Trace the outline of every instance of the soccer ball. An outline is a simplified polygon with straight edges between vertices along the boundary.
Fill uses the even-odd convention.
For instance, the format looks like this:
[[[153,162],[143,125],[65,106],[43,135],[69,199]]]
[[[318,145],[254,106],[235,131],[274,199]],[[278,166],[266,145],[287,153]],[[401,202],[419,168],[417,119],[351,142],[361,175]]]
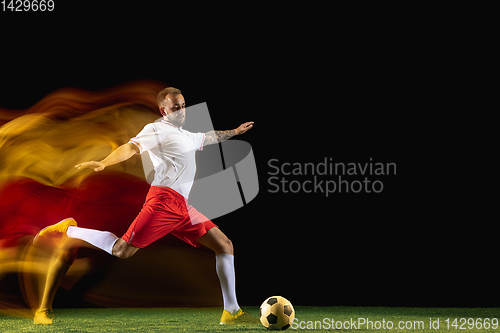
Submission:
[[[271,296],[263,302],[259,310],[260,320],[263,326],[271,330],[286,330],[291,324],[295,316],[295,312],[293,306],[288,300],[283,297],[279,296]]]

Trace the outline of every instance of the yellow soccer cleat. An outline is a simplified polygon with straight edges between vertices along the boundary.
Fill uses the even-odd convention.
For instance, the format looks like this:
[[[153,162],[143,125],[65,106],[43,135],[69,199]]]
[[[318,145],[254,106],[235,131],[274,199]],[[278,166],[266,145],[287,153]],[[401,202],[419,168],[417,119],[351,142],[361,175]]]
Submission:
[[[225,310],[223,312],[220,322],[221,325],[232,324],[249,324],[260,323],[260,321],[249,313],[245,312],[240,308],[235,314],[231,314],[229,311]]]
[[[51,325],[53,320],[53,316],[51,311],[47,309],[40,309],[36,311],[34,318],[34,324]]]
[[[56,234],[58,235],[61,234],[65,235],[69,226],[77,226],[77,222],[72,218],[67,218],[53,225],[49,226],[46,227],[39,232],[35,237],[33,241],[34,245],[40,236],[41,237],[47,236],[51,235]]]

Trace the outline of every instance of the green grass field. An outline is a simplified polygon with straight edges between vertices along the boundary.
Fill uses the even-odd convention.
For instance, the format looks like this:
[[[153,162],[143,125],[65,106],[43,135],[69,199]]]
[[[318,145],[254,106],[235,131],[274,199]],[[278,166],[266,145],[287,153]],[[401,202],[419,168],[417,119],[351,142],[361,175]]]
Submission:
[[[121,308],[94,308],[90,309],[56,309],[54,323],[50,326],[33,325],[32,312],[28,310],[0,310],[0,332],[146,332],[264,332],[269,331],[259,324],[220,326],[219,321],[222,309],[218,308],[137,308],[133,309]],[[289,328],[286,332],[301,331],[307,332],[332,331],[423,332],[500,332],[500,324],[495,318],[500,318],[500,308],[409,308],[387,307],[318,307],[296,306],[296,329]],[[258,317],[258,307],[252,306],[243,309]],[[335,325],[344,325],[340,329],[332,328],[332,317]],[[403,329],[397,328],[401,321]],[[435,328],[431,328],[430,317]],[[436,321],[439,317],[439,330]],[[364,319],[366,323],[359,325]],[[350,327],[352,322],[356,327]],[[392,329],[388,329],[392,322]]]

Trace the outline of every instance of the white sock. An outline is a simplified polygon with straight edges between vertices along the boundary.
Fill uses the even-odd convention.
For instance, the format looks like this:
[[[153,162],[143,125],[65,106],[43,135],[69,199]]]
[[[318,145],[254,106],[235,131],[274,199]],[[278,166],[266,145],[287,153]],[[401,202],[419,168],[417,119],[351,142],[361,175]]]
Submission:
[[[224,309],[230,312],[230,313],[234,313],[240,309],[236,298],[235,283],[234,256],[230,254],[220,254],[216,256],[216,271],[220,281],[223,297]]]
[[[112,250],[115,243],[119,238],[111,232],[82,228],[73,226],[68,226],[67,233],[68,237],[73,238],[79,239],[87,242],[94,246],[99,248],[108,253],[112,255]]]

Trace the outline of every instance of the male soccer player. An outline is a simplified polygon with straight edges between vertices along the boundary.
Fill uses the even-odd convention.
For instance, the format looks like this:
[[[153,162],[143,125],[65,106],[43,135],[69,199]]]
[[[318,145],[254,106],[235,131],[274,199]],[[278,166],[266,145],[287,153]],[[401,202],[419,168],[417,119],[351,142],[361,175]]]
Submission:
[[[253,127],[253,122],[244,123],[234,130],[218,131],[210,131],[206,133],[192,133],[182,129],[186,116],[184,97],[179,89],[169,87],[162,90],[157,97],[158,107],[164,119],[160,122],[147,124],[139,134],[127,143],[122,145],[101,161],[91,161],[76,165],[78,169],[91,168],[96,172],[102,171],[108,166],[122,162],[137,154],[148,151],[155,169],[155,176],[142,209],[125,234],[120,238],[109,232],[77,227],[76,221],[70,217],[54,225],[42,229],[35,238],[34,243],[41,237],[56,235],[61,233],[66,235],[71,239],[79,239],[122,259],[130,257],[140,249],[145,247],[169,233],[174,235],[194,247],[205,246],[213,250],[216,256],[216,271],[220,281],[223,297],[224,309],[220,323],[229,324],[248,321],[248,315],[241,310],[238,304],[235,291],[235,281],[233,245],[226,235],[211,221],[186,202],[194,180],[196,169],[195,152],[207,145],[217,143],[246,132]],[[46,285],[40,306],[35,315],[34,323],[51,324],[52,320],[50,316],[52,301],[56,291],[74,258],[74,252],[67,248],[62,248],[59,256],[49,268]]]

